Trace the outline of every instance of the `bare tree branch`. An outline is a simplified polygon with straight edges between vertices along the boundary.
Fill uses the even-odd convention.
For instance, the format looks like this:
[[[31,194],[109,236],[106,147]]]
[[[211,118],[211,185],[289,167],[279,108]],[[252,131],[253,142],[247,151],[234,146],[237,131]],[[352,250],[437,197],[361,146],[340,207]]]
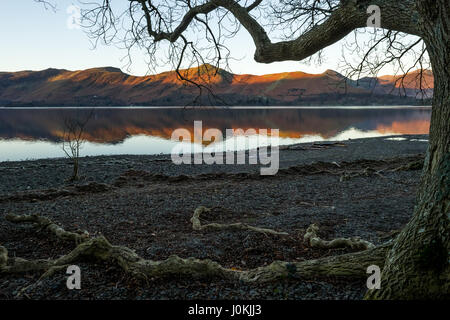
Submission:
[[[177,71],[178,78],[187,85],[196,86],[199,90],[199,95],[193,103],[199,102],[199,97],[205,92],[214,99],[218,100],[211,85],[220,67],[227,66],[231,55],[226,42],[233,38],[242,27],[249,33],[255,46],[254,58],[257,62],[266,63],[289,60],[302,61],[317,53],[320,61],[322,50],[349,35],[352,31],[367,30],[367,21],[370,15],[367,10],[370,5],[378,5],[381,11],[381,31],[387,30],[387,37],[378,38],[374,31],[374,42],[369,46],[359,65],[351,70],[351,75],[360,77],[368,70],[375,73],[388,63],[395,63],[403,58],[402,51],[415,51],[415,46],[409,49],[407,42],[402,35],[408,34],[420,37],[420,33],[417,27],[418,14],[415,9],[414,0],[397,1],[393,0],[282,0],[276,1],[248,0],[171,0],[162,2],[149,0],[130,0],[126,11],[117,11],[109,0],[104,0],[97,3],[86,3],[82,13],[84,25],[95,43],[100,40],[109,44],[115,41],[125,44],[130,65],[132,47],[144,48],[148,54],[150,67],[155,68],[161,64],[167,67],[168,63]],[[392,53],[392,57],[377,65],[377,60],[371,60],[376,47],[387,43]],[[199,77],[200,71],[193,77],[195,73],[183,68],[199,67],[204,64],[208,64],[216,67],[206,76]],[[166,62],[159,52],[164,48],[167,49]],[[275,40],[276,36],[283,37],[281,41]],[[416,65],[421,65],[422,59]]]

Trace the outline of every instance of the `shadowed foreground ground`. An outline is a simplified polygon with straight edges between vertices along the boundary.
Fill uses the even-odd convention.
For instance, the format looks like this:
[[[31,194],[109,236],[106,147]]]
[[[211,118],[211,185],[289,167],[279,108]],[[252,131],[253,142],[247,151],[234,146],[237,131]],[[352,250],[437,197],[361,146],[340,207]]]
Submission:
[[[299,261],[350,252],[350,249],[320,249],[308,247],[302,240],[306,229],[313,222],[320,226],[319,236],[324,239],[358,236],[377,245],[391,238],[411,217],[421,170],[417,167],[397,169],[424,158],[427,136],[407,136],[406,140],[398,141],[381,138],[351,140],[340,143],[304,144],[282,148],[280,171],[276,176],[261,178],[258,166],[204,166],[174,166],[168,156],[119,156],[82,158],[81,173],[84,179],[72,185],[63,182],[70,174],[70,163],[63,159],[0,163],[0,244],[8,249],[10,255],[29,259],[56,258],[75,248],[73,243],[56,240],[45,232],[38,232],[30,226],[11,224],[4,219],[4,214],[39,214],[49,218],[69,231],[86,230],[92,235],[102,234],[113,244],[128,246],[145,259],[161,260],[175,254],[183,258],[192,257],[216,261],[226,268],[247,269],[267,265],[276,260]],[[168,279],[149,279],[148,283],[134,279],[116,267],[107,264],[94,264],[87,261],[80,264],[82,272],[82,290],[67,290],[65,269],[16,297],[19,290],[37,281],[41,274],[0,275],[0,299],[24,298],[39,299],[310,299],[361,299],[366,289],[366,281],[330,278],[309,280],[287,279],[277,283],[252,285],[222,280]],[[194,231],[190,220],[195,209],[201,205],[213,209],[202,217],[202,223],[231,223],[235,222],[287,232],[289,236],[267,235],[248,230]]]

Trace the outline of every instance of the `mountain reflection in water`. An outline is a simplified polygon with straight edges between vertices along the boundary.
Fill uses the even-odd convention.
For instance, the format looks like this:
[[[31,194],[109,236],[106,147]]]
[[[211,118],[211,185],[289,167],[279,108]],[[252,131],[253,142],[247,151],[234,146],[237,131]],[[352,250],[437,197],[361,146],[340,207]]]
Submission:
[[[85,131],[87,141],[82,150],[82,155],[121,154],[150,154],[169,153],[175,144],[170,138],[173,131],[178,128],[185,128],[193,134],[194,120],[202,120],[204,130],[211,128],[221,129],[224,134],[228,128],[280,129],[280,144],[330,140],[342,140],[400,134],[428,134],[432,108],[425,107],[379,108],[344,108],[319,108],[265,109],[253,108],[237,109],[233,108],[221,109],[204,108],[196,109],[173,108],[169,109],[129,108],[109,108],[95,109]],[[65,109],[61,108],[31,109],[0,109],[0,161],[60,157],[64,155],[58,144],[63,136],[65,119],[85,119],[90,113],[92,109]]]

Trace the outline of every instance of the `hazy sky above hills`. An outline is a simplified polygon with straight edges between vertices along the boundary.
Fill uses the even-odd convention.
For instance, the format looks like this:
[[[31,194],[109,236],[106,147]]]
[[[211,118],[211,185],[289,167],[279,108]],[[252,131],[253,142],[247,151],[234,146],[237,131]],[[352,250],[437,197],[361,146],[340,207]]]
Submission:
[[[36,3],[32,0],[8,1],[2,0],[0,4],[0,32],[2,40],[2,48],[0,52],[0,71],[41,70],[49,67],[72,70],[77,70],[105,66],[113,66],[133,75],[145,75],[148,71],[144,54],[140,52],[133,52],[133,63],[127,71],[127,60],[123,59],[126,54],[125,50],[112,46],[99,45],[94,51],[90,41],[84,32],[78,29],[70,29],[66,24],[71,15],[66,10],[77,1],[61,0],[57,1],[57,11],[47,10],[40,4]],[[328,69],[339,70],[339,61],[341,57],[340,43],[325,50],[324,55],[326,59],[322,65],[309,65],[292,61],[268,64],[257,64],[253,59],[254,46],[250,36],[242,29],[230,45],[233,57],[241,60],[230,62],[231,71],[235,73],[265,74],[299,70],[311,73],[321,73]],[[166,71],[172,68],[168,67],[156,70],[159,72]],[[384,73],[390,73],[389,69]]]

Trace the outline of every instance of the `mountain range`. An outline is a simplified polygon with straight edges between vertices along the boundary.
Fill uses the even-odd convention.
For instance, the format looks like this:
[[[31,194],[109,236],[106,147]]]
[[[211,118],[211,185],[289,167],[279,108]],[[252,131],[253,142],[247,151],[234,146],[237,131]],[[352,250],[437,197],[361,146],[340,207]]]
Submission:
[[[367,77],[354,81],[333,70],[328,70],[320,74],[311,74],[303,72],[290,72],[262,75],[234,74],[221,69],[216,69],[210,65],[202,65],[197,68],[180,70],[182,76],[191,80],[200,86],[181,80],[175,71],[171,71],[149,76],[134,76],[126,74],[117,68],[109,67],[96,68],[78,71],[71,71],[60,69],[49,69],[38,71],[0,72],[0,106],[157,106],[178,106],[189,105],[195,102],[202,105],[277,106],[326,105],[393,105],[424,104],[419,98],[431,98],[433,91],[433,76],[431,71],[425,70],[422,75],[422,91],[420,91],[419,71],[406,74],[402,85],[399,80],[402,76]]]

